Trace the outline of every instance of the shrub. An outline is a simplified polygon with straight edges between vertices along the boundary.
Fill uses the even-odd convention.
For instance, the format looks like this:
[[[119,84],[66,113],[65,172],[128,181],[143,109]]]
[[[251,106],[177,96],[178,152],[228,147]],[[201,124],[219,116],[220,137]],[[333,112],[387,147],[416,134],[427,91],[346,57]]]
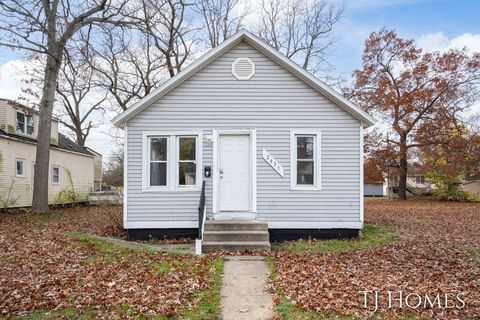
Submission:
[[[437,199],[441,200],[454,201],[462,201],[473,202],[477,200],[475,196],[472,194],[462,190],[460,184],[462,180],[459,176],[453,176],[443,173],[434,171],[427,173],[427,177],[435,186],[434,195]]]

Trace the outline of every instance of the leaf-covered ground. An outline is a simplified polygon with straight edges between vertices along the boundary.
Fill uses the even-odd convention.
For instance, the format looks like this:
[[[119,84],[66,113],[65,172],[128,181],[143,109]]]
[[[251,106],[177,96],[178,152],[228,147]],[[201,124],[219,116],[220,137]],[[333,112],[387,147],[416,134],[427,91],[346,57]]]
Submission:
[[[373,315],[385,318],[403,317],[408,316],[443,319],[462,318],[470,319],[480,317],[480,204],[452,203],[423,200],[411,200],[406,202],[378,199],[365,199],[365,218],[367,223],[392,227],[398,237],[395,242],[344,252],[298,252],[283,250],[275,252],[273,262],[276,272],[273,284],[277,291],[277,298],[285,312],[284,317],[295,317],[285,300],[284,296],[296,306],[295,310],[312,310],[317,312],[303,312],[301,317],[314,318],[320,316],[354,316],[366,318],[372,317],[374,309],[373,297],[368,299],[367,309],[363,308],[364,297],[361,291],[379,291],[380,309]],[[401,290],[404,301],[403,308],[399,308],[399,301],[393,300],[392,308],[388,308],[388,291],[392,291],[392,296],[398,299]],[[432,309],[425,298],[426,294],[433,301],[438,294],[441,298],[440,306],[437,300]],[[409,305],[415,307],[420,299],[415,294],[419,294],[422,302],[418,308],[410,308],[405,305],[405,297],[410,293]],[[454,297],[458,294],[466,302],[465,307]],[[449,296],[448,308],[445,308],[445,293]]]
[[[214,256],[200,258],[192,255],[179,256],[143,251],[134,251],[118,247],[99,240],[93,240],[78,231],[89,231],[98,235],[118,236],[124,234],[118,223],[121,218],[121,207],[76,207],[78,208],[58,209],[47,215],[35,215],[28,213],[0,213],[0,298],[0,316],[14,317],[20,315],[30,315],[33,310],[41,314],[52,310],[52,314],[63,315],[63,311],[76,315],[84,313],[89,318],[135,318],[141,315],[149,318],[155,316],[179,316],[186,308],[191,310],[199,292],[211,286],[214,278]]]

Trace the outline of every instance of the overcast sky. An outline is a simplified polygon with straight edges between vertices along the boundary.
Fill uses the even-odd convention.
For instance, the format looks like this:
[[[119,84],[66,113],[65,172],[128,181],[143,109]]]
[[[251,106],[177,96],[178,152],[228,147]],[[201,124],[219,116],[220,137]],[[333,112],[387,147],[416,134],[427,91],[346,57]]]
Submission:
[[[415,39],[420,47],[430,51],[446,49],[456,47],[461,48],[465,46],[472,51],[480,51],[480,1],[475,0],[345,0],[345,14],[337,26],[335,32],[338,39],[329,58],[334,74],[349,77],[353,70],[360,67],[364,41],[371,32],[376,31],[383,27],[396,30],[400,36]],[[21,86],[19,71],[23,65],[23,56],[19,53],[0,48],[0,98],[17,99],[21,93]],[[103,121],[104,125],[93,130],[86,144],[108,157],[115,146],[114,142],[110,136],[104,133],[109,130],[111,118],[106,117]],[[480,113],[480,105],[476,105],[475,111]]]

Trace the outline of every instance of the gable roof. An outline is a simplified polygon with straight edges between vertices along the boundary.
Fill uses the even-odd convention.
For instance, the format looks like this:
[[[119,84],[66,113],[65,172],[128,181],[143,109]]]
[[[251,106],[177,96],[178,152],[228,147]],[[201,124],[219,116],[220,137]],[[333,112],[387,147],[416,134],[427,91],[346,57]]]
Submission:
[[[75,142],[69,139],[65,136],[59,132],[58,146],[57,144],[50,144],[50,147],[54,149],[68,151],[85,155],[90,156],[96,156],[89,148],[80,146]],[[30,143],[36,144],[37,140],[32,138],[20,135],[8,133],[0,128],[0,136],[4,136],[8,138],[12,138]]]
[[[169,80],[136,103],[125,111],[115,117],[112,121],[115,126],[120,127],[128,120],[149,106],[184,81],[242,41],[246,42],[276,62],[295,75],[332,101],[337,105],[345,110],[353,116],[361,121],[366,128],[372,125],[377,121],[373,117],[351,102],[325,83],[311,74],[267,44],[246,30],[241,30],[223,42],[218,46],[212,49]]]

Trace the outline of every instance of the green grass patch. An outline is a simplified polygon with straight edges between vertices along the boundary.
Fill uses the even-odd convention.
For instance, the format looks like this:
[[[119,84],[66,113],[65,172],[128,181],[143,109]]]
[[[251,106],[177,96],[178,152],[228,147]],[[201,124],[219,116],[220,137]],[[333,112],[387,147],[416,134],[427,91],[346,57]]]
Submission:
[[[43,310],[43,309],[32,312],[26,315],[15,318],[18,320],[54,320],[58,319],[79,320],[91,320],[98,319],[99,317],[97,312],[93,310],[78,310],[74,308],[65,308],[53,311]],[[173,320],[177,318],[168,317],[162,316],[146,317],[139,314],[137,310],[128,305],[124,305],[114,308],[116,314],[122,318],[133,318],[139,320],[145,320],[149,319],[160,320]],[[1,319],[7,319],[5,318],[0,318]]]
[[[89,247],[94,249],[94,254],[89,256],[86,263],[97,263],[101,261],[114,262],[121,258],[129,260],[138,258],[133,254],[140,249],[129,248],[109,242],[105,240],[90,236],[84,233],[79,232],[69,233],[67,234],[75,239],[75,245],[79,247]],[[141,262],[150,267],[159,274],[167,274],[170,270],[175,269],[185,270],[189,264],[193,263],[193,261],[185,256],[185,259],[168,262],[159,262],[152,258],[157,252],[145,250],[149,254],[142,258]],[[175,256],[173,253],[171,256]]]
[[[89,247],[93,249],[97,253],[89,258],[89,262],[94,263],[101,259],[103,259],[109,262],[113,262],[120,258],[130,258],[134,250],[117,245],[104,240],[93,237],[81,232],[72,232],[66,234],[71,237],[75,240],[74,244],[78,247],[83,248]]]
[[[313,311],[302,310],[297,308],[292,302],[285,298],[281,298],[281,299],[277,307],[277,311],[279,315],[282,319],[309,320],[319,320],[328,319],[320,314]],[[340,318],[343,319],[349,319],[347,318]]]
[[[222,279],[224,264],[224,258],[220,258],[213,261],[209,267],[214,269],[214,278],[212,286],[209,289],[199,292],[197,298],[198,302],[195,308],[186,307],[182,318],[190,320],[206,320],[221,319],[220,293],[222,284]]]
[[[469,253],[472,260],[476,261],[480,261],[480,249],[475,248],[477,247],[469,246],[467,249],[467,250]]]
[[[74,308],[65,308],[58,310],[52,311],[42,310],[38,310],[30,313],[24,316],[21,316],[16,319],[21,320],[54,320],[59,319],[80,320],[95,319],[96,317],[95,313],[90,310],[86,310],[80,311]]]
[[[364,228],[362,237],[350,239],[342,239],[324,240],[310,239],[306,240],[290,241],[279,244],[275,249],[280,250],[288,250],[298,252],[346,252],[373,247],[388,244],[394,242],[397,238],[392,228],[385,226],[369,224]]]

